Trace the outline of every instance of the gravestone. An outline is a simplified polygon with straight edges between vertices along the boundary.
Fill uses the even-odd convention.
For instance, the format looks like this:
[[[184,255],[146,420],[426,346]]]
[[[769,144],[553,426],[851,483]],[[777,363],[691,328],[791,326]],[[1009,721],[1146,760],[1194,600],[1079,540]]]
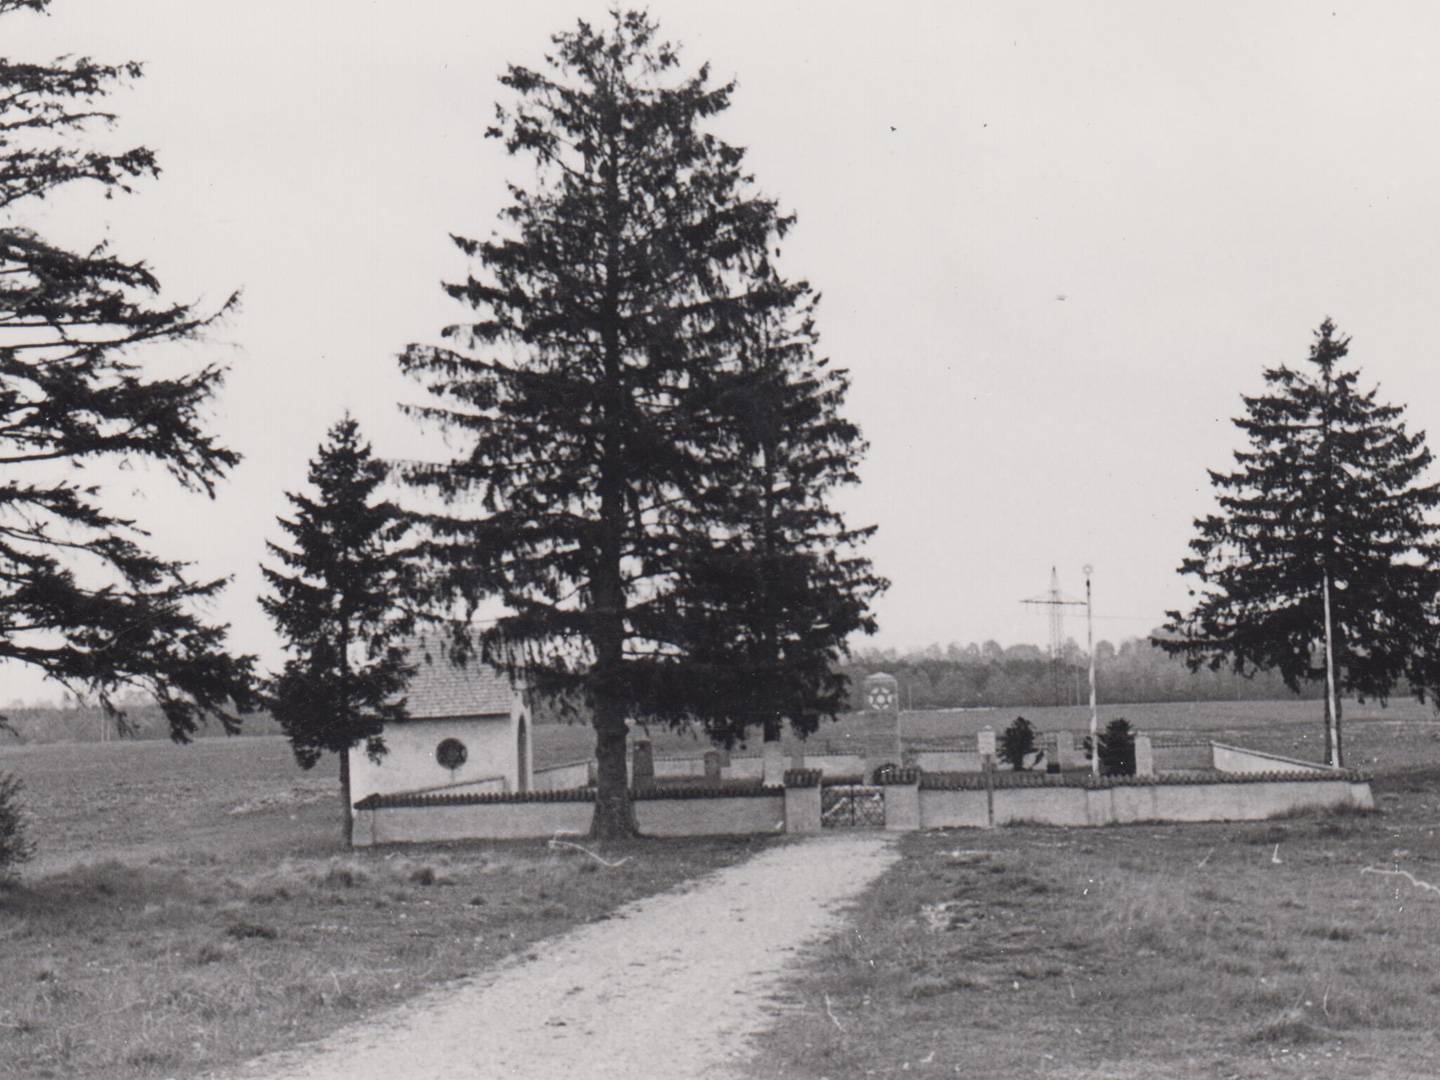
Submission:
[[[1060,769],[1070,768],[1076,765],[1073,738],[1072,734],[1068,731],[1058,731],[1054,733],[1055,746],[1054,751],[1054,760]]]
[[[719,751],[715,749],[709,749],[703,754],[704,766],[704,774],[707,782],[718,784],[722,779],[721,756]]]
[[[1134,742],[1135,766],[1135,775],[1140,776],[1155,776],[1155,770],[1153,745],[1149,736],[1136,734]]]
[[[763,743],[762,748],[762,785],[767,786],[778,786],[782,784],[785,771],[785,763],[781,741],[776,740]]]
[[[639,739],[634,742],[632,754],[632,786],[637,786],[653,783],[655,776],[653,745],[649,739]]]

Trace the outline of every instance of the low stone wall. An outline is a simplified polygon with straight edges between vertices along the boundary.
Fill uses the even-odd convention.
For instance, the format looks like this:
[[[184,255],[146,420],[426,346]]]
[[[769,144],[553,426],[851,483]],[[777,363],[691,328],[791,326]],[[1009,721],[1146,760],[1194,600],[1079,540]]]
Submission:
[[[922,750],[910,752],[905,755],[907,764],[911,764],[927,772],[978,772],[981,768],[981,761],[978,751],[944,750]]]
[[[983,776],[925,776],[919,781],[920,827],[983,827],[1023,822],[1070,826],[1091,826],[1152,821],[1189,822],[1260,820],[1305,809],[1347,806],[1373,810],[1374,800],[1368,777],[1352,772],[1295,771],[1245,774],[1142,778],[1116,777],[995,775],[988,790]]]
[[[1320,773],[1328,773],[1334,771],[1328,765],[1220,743],[1212,742],[1213,766],[1218,771],[1231,774],[1260,774],[1278,771],[1302,771]]]
[[[643,835],[661,837],[712,835],[740,835],[762,833],[779,833],[785,830],[785,803],[784,788],[754,788],[743,792],[708,792],[701,788],[688,797],[649,797],[644,793],[636,793],[633,804],[638,828]]]
[[[593,794],[582,792],[556,792],[551,794],[462,796],[373,796],[356,804],[353,843],[357,848],[379,844],[448,841],[479,839],[517,839],[546,837],[562,834],[582,834],[588,831],[593,813]]]
[[[1163,736],[1153,738],[1153,747],[1155,767],[1158,772],[1212,770],[1215,766],[1212,745],[1208,740],[1173,741]]]

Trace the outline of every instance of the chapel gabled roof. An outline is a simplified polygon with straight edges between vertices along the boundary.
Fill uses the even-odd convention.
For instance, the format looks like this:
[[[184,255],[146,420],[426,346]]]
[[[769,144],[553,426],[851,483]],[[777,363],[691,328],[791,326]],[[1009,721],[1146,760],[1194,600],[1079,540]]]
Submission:
[[[509,715],[516,689],[506,674],[478,657],[471,656],[463,667],[451,662],[447,640],[443,631],[430,630],[416,634],[404,642],[408,662],[416,668],[405,692],[408,716],[412,719],[430,719],[484,715]]]

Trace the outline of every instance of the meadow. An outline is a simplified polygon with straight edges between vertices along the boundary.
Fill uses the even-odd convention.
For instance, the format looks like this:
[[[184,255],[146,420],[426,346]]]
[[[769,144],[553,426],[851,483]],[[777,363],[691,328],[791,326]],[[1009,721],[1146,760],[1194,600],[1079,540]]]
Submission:
[[[341,847],[339,789],[334,767],[299,770],[283,737],[202,740],[185,747],[157,741],[10,746],[0,750],[0,770],[20,776],[39,853],[17,882],[0,886],[0,1078],[154,1078],[201,1074],[270,1050],[314,1039],[368,1014],[524,952],[532,943],[591,920],[607,918],[623,905],[745,858],[765,839],[645,842],[592,848],[613,867],[579,851],[530,842],[351,852]]]
[[[900,841],[905,858],[857,906],[846,934],[809,953],[779,1003],[777,1027],[758,1038],[756,1078],[802,1080],[965,1075],[990,1080],[1136,1078],[1418,1078],[1435,1076],[1440,1042],[1434,1019],[1440,996],[1440,729],[1427,708],[1411,704],[1374,719],[1350,711],[1349,761],[1374,772],[1378,814],[1314,812],[1262,823],[1134,826],[1069,831],[1045,826],[907,834]],[[1141,723],[1152,730],[1195,731],[1210,726],[1247,745],[1313,753],[1320,734],[1292,716],[1248,728],[1242,707],[1195,706],[1193,728],[1184,714]]]
[[[862,901],[852,933],[811,955],[758,1059],[777,1076],[816,1078],[962,1071],[1000,1077],[1129,1075],[1127,1062],[1150,1063],[1132,1075],[1261,1076],[1323,1073],[1316,1062],[1342,1062],[1363,1075],[1408,1075],[1372,1066],[1419,1061],[1437,1050],[1427,1026],[1440,981],[1431,971],[1440,897],[1385,869],[1436,881],[1440,731],[1429,708],[1403,702],[1380,714],[1348,709],[1350,760],[1377,770],[1382,815],[1227,826],[1137,827],[1076,832],[1039,828],[907,836],[904,862]],[[335,769],[298,770],[280,737],[198,741],[194,746],[121,742],[0,748],[0,768],[22,778],[41,854],[18,883],[0,889],[0,946],[6,985],[0,1000],[0,1077],[157,1077],[198,1074],[276,1047],[290,1046],[523,952],[531,943],[734,861],[773,840],[644,841],[599,851],[618,867],[543,842],[438,846],[350,853],[342,849]],[[1318,756],[1313,702],[1126,709],[1143,731],[1215,730],[1238,742]],[[985,724],[1003,728],[1013,710],[906,715],[904,735],[917,743],[967,738]],[[588,756],[588,730],[560,725],[536,728],[537,766]],[[884,737],[887,723],[859,716],[829,727],[810,745]],[[1084,727],[1085,710],[1025,710],[1039,729]],[[702,750],[692,735],[654,733],[660,752]]]

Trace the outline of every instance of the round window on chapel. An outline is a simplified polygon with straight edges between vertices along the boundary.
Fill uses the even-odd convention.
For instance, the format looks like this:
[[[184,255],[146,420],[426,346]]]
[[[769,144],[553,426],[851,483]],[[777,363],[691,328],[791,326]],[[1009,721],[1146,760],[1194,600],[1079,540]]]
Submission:
[[[439,743],[436,753],[436,759],[442,766],[452,771],[459,768],[466,762],[468,755],[467,747],[460,741],[453,738],[447,738]]]

